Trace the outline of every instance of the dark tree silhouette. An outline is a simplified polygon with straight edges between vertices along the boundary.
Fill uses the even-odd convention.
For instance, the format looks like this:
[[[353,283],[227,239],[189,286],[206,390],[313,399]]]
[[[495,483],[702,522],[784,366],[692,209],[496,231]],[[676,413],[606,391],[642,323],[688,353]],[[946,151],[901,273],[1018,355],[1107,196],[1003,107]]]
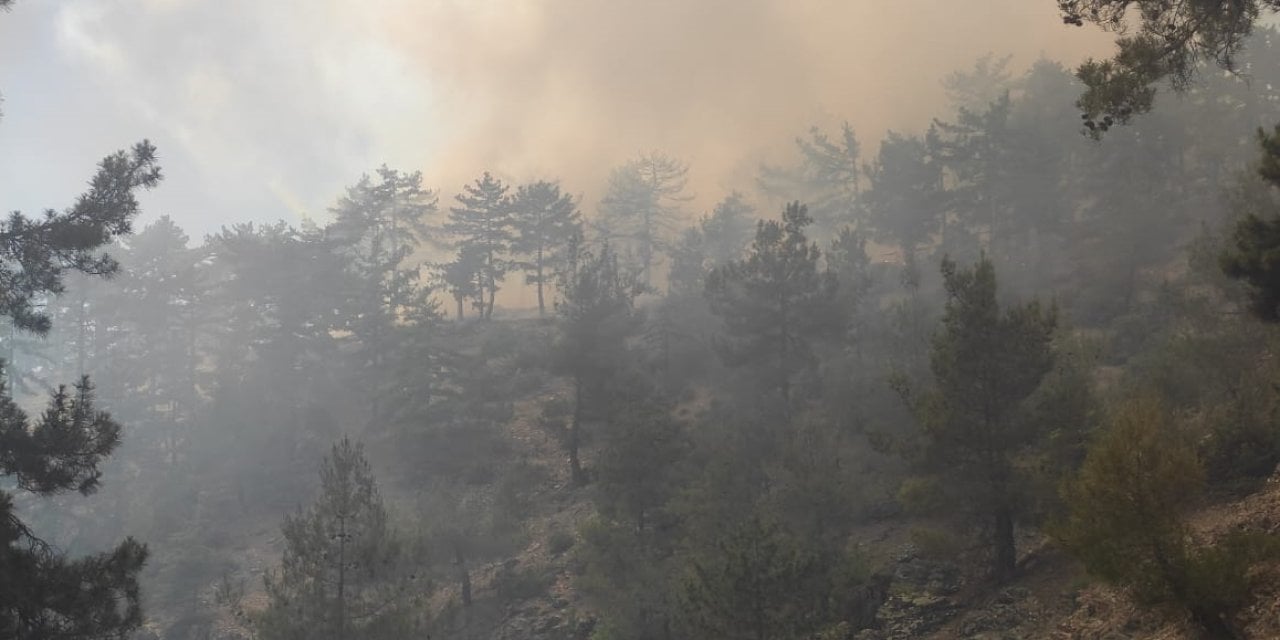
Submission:
[[[0,636],[16,638],[120,638],[142,623],[137,577],[147,556],[146,547],[130,538],[111,551],[71,561],[31,530],[15,514],[13,491],[0,491],[0,617]],[[38,297],[63,292],[63,277],[70,271],[108,275],[118,268],[115,259],[97,249],[129,231],[139,209],[134,191],[156,185],[161,178],[153,145],[144,141],[128,152],[119,152],[104,159],[88,190],[65,212],[48,211],[35,220],[15,211],[0,227],[0,314],[9,316],[17,328],[42,334],[51,329],[50,317],[34,303]],[[45,497],[73,490],[86,495],[97,490],[101,474],[97,465],[120,443],[120,425],[93,405],[92,387],[84,377],[72,390],[60,386],[43,415],[33,423],[0,383],[0,476],[12,481],[16,489]]]

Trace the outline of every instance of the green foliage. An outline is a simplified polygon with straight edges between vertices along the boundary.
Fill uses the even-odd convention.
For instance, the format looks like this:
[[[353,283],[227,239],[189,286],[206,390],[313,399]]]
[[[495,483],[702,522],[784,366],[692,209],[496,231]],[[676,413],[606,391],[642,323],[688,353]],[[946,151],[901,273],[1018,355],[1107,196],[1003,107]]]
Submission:
[[[1178,437],[1157,399],[1144,398],[1127,401],[1111,415],[1107,429],[1091,448],[1078,476],[1063,487],[1068,516],[1056,532],[1056,537],[1096,575],[1131,587],[1145,600],[1170,599],[1179,576],[1174,573],[1185,552],[1186,533],[1181,516],[1195,498],[1203,483],[1203,470],[1191,443]]]
[[[579,530],[581,541],[574,549],[575,562],[581,569],[574,583],[594,609],[605,614],[592,637],[636,640],[670,636],[677,619],[676,602],[673,595],[676,587],[676,570],[670,557],[657,553],[629,526],[600,517],[583,522]]]
[[[572,532],[561,529],[554,529],[548,535],[546,543],[549,552],[554,555],[560,555],[572,549],[577,542],[576,536]]]
[[[719,266],[739,258],[751,241],[756,210],[741,192],[734,191],[717,203],[709,216],[705,215],[699,219],[699,230],[705,239],[707,259],[710,267]]]
[[[905,262],[913,263],[917,247],[927,241],[937,231],[945,213],[942,189],[942,167],[933,156],[925,141],[917,137],[907,137],[891,132],[882,143],[869,177],[871,186],[865,197],[870,221],[878,232],[878,240],[898,244]]]
[[[874,624],[874,614],[887,595],[887,581],[883,577],[871,578],[859,551],[843,549],[833,554],[806,546],[803,538],[791,535],[780,526],[759,517],[748,518],[714,546],[691,559],[680,587],[681,624],[693,637],[781,639],[810,637],[822,630],[844,624],[855,631]]]
[[[1158,399],[1145,397],[1125,401],[1110,417],[1108,428],[1090,449],[1080,473],[1062,488],[1068,511],[1064,520],[1053,528],[1054,537],[1084,564],[1090,573],[1129,589],[1141,602],[1175,606],[1191,614],[1194,621],[1216,637],[1234,637],[1232,615],[1248,602],[1250,591],[1249,567],[1261,558],[1275,555],[1277,544],[1273,537],[1232,535],[1211,546],[1193,541],[1184,519],[1185,512],[1199,494],[1204,482],[1204,472],[1192,443],[1178,433]]]
[[[545,569],[531,568],[522,568],[517,565],[505,565],[495,574],[492,587],[496,590],[499,600],[506,603],[519,602],[546,595],[554,583],[556,577],[554,573]]]
[[[797,137],[795,143],[801,157],[800,165],[794,168],[764,167],[759,182],[764,191],[782,200],[802,199],[812,207],[819,235],[826,236],[844,227],[855,223],[862,209],[861,194],[865,168],[861,161],[861,144],[853,128],[848,122],[843,122],[837,136],[830,135],[817,126],[811,127],[807,136]]]
[[[423,528],[435,570],[456,582],[461,605],[468,609],[473,605],[472,572],[476,565],[510,553],[524,544],[525,538],[521,522],[516,519],[519,514],[505,511],[511,504],[503,504],[482,487],[468,486],[455,482],[440,482],[431,486],[418,510],[425,521]]]
[[[937,477],[909,477],[904,480],[898,490],[896,498],[901,505],[910,512],[921,514],[933,514],[944,510],[947,505],[947,496]]]
[[[1247,211],[1236,224],[1232,236],[1232,246],[1221,255],[1222,270],[1230,277],[1244,282],[1248,288],[1251,311],[1265,322],[1280,322],[1280,216],[1272,213],[1266,218]],[[1280,186],[1280,124],[1271,135],[1259,129],[1259,138],[1263,153],[1259,173],[1272,187]]]
[[[46,497],[75,490],[85,496],[96,491],[102,474],[99,464],[119,446],[121,425],[94,406],[92,388],[86,376],[70,391],[61,385],[36,423],[12,399],[8,386],[0,381],[0,478],[5,478],[5,490],[0,490],[0,585],[0,635],[21,639],[50,637],[99,638],[125,635],[142,623],[138,577],[147,556],[147,548],[130,537],[110,551],[72,560],[34,533],[15,513],[15,490]],[[98,249],[128,232],[139,211],[136,190],[154,187],[161,179],[154,146],[144,141],[127,153],[122,151],[103,159],[87,193],[63,213],[50,210],[36,220],[15,211],[0,226],[0,313],[9,318],[16,329],[45,334],[52,328],[49,313],[38,305],[36,299],[64,292],[64,277],[70,272],[105,275],[115,272],[119,263]]]
[[[750,519],[719,544],[709,557],[693,559],[681,590],[681,604],[685,623],[698,637],[749,638],[769,639],[802,637],[818,627],[816,608],[808,595],[816,585],[809,583],[819,575],[817,559],[803,549],[777,526],[757,519]]]
[[[1256,378],[1241,381],[1246,385],[1224,402],[1208,408],[1203,415],[1206,431],[1198,447],[1209,480],[1216,483],[1229,483],[1237,481],[1261,480],[1271,475],[1280,461],[1280,397],[1270,381],[1275,379],[1273,370],[1267,370],[1268,378],[1260,380]]]
[[[946,530],[924,527],[913,527],[909,533],[910,540],[922,557],[940,561],[957,561],[966,550],[967,546],[965,539]]]
[[[566,434],[566,445],[574,484],[583,484],[587,480],[578,455],[582,432],[586,423],[607,419],[614,413],[613,395],[631,368],[627,339],[639,329],[639,319],[633,303],[642,289],[635,275],[622,270],[608,243],[601,248],[598,255],[581,246],[581,238],[576,238],[569,247],[569,269],[561,275],[560,289],[563,299],[557,306],[559,332],[553,349],[551,367],[553,371],[569,377],[573,386],[572,410]]]
[[[765,387],[772,393],[780,393],[784,412],[791,412],[793,376],[816,365],[812,348],[814,339],[834,329],[834,299],[837,283],[833,272],[818,269],[822,251],[805,236],[805,229],[812,221],[805,206],[797,202],[787,206],[780,221],[762,221],[758,224],[755,241],[746,257],[713,270],[707,278],[706,295],[712,310],[725,324],[725,337],[716,345],[721,357],[729,366],[748,366],[760,372]]]
[[[566,258],[565,252],[575,234],[581,233],[582,223],[578,205],[570,194],[562,193],[557,183],[541,181],[519,186],[511,204],[513,213],[512,222],[516,232],[512,248],[527,259],[519,265],[527,272],[525,282],[536,286],[540,316],[545,313],[544,286],[564,265]]]
[[[403,173],[383,165],[377,171],[377,183],[367,173],[340,198],[331,211],[335,219],[326,231],[350,257],[349,268],[357,274],[365,313],[358,316],[366,322],[351,328],[358,331],[371,331],[382,327],[368,323],[384,323],[396,319],[412,298],[413,287],[419,275],[417,265],[405,264],[429,236],[427,218],[437,211],[437,194],[422,186],[421,172]]]
[[[1201,2],[1168,3],[1161,0],[1057,0],[1065,23],[1080,26],[1086,21],[1123,34],[1116,42],[1118,52],[1113,59],[1100,61],[1089,59],[1076,73],[1087,89],[1077,104],[1084,111],[1085,125],[1093,135],[1099,136],[1115,124],[1127,123],[1132,115],[1148,112],[1153,104],[1157,83],[1167,80],[1176,91],[1187,91],[1202,64],[1213,63],[1225,70],[1235,71],[1237,58],[1262,13],[1280,10],[1280,3],[1275,0],[1243,0],[1229,3]]]
[[[633,525],[642,535],[660,513],[656,514],[675,492],[676,472],[687,447],[683,439],[680,426],[670,415],[670,407],[651,392],[647,393],[643,381],[622,385],[614,394],[624,396],[611,401],[617,407],[602,431],[602,450],[599,456],[597,479],[598,503],[603,514]]]
[[[907,533],[923,554],[969,562],[974,523],[990,536],[999,574],[1009,568],[1015,530],[1061,510],[1055,489],[1080,466],[1100,411],[1093,396],[1155,386],[1186,416],[1208,479],[1225,484],[1270,473],[1277,460],[1275,337],[1243,313],[1246,288],[1219,272],[1220,239],[1204,233],[1183,261],[1183,246],[1202,222],[1212,230],[1224,208],[1270,221],[1278,203],[1259,176],[1218,203],[1212,196],[1250,152],[1248,130],[1279,117],[1272,36],[1262,32],[1249,43],[1254,92],[1232,77],[1206,77],[1208,89],[1110,135],[1125,144],[1091,145],[1069,127],[1078,86],[1058,64],[1041,60],[1020,77],[992,56],[946,81],[955,107],[916,137],[889,135],[866,166],[853,127],[802,136],[795,170],[765,171],[761,184],[775,201],[807,199],[816,223],[798,205],[758,227],[746,198],[733,193],[679,233],[684,165],[652,154],[616,171],[600,210],[603,246],[584,252],[575,201],[551,182],[525,184],[511,197],[491,175],[470,186],[445,227],[456,240],[428,286],[415,281],[417,225],[434,206],[416,174],[383,171],[349,189],[331,226],[240,225],[195,246],[167,219],[112,250],[123,268],[112,283],[73,283],[63,298],[35,297],[32,307],[58,325],[47,345],[0,332],[0,347],[12,353],[8,383],[23,393],[84,369],[100,382],[100,397],[133,438],[101,471],[103,493],[73,510],[33,509],[30,525],[70,549],[99,549],[129,531],[145,533],[158,551],[143,578],[158,632],[185,637],[208,630],[215,614],[198,606],[222,572],[234,570],[245,529],[310,495],[299,468],[327,448],[345,424],[361,425],[373,459],[392,463],[391,495],[426,494],[417,515],[433,578],[450,581],[432,636],[481,635],[511,601],[545,593],[550,570],[519,557],[527,533],[581,514],[585,497],[596,509],[580,536],[554,530],[540,543],[575,570],[574,585],[601,638],[724,637],[743,627],[775,637],[848,637],[874,620],[888,580],[871,574],[856,540],[868,521],[921,515],[932,526]],[[489,316],[502,269],[542,288],[553,274],[559,278],[555,320],[449,324],[441,319],[434,292]],[[1235,579],[1267,546],[1225,541],[1183,553],[1189,593],[1212,610],[1240,600],[1249,585]],[[526,422],[539,422],[564,445],[577,487],[552,483],[540,438],[527,439]],[[774,591],[763,625],[750,626],[752,577]],[[1053,310],[1004,302],[1052,291],[1072,329],[1059,330]],[[943,252],[967,262],[986,252],[978,267],[933,273],[919,266]],[[1265,287],[1269,246],[1252,246],[1256,279]]]
[[[860,450],[861,444],[853,435],[817,412],[810,412],[803,415],[777,432],[775,448],[765,460],[766,488],[758,503],[758,507],[786,522],[792,531],[817,543],[837,545],[861,517],[868,501],[867,463],[870,457]]]
[[[464,192],[455,196],[459,206],[451,207],[449,220],[443,230],[453,238],[458,252],[456,260],[444,267],[445,280],[456,297],[463,292],[474,296],[474,305],[481,319],[489,319],[492,315],[498,284],[504,280],[507,272],[515,265],[510,256],[514,240],[512,198],[508,194],[508,186],[486,171],[474,184],[464,185]]]
[[[264,585],[269,600],[266,609],[256,614],[254,623],[263,639],[360,638],[373,639],[403,637],[413,624],[406,604],[419,586],[413,570],[405,561],[401,540],[391,527],[362,446],[344,438],[331,449],[320,469],[321,495],[308,509],[286,517],[282,531],[286,543],[280,569],[265,576]]]
[[[997,301],[995,268],[985,256],[970,269],[960,269],[948,259],[941,266],[948,299],[940,328],[934,336],[930,361],[935,386],[918,397],[906,395],[922,424],[927,445],[919,464],[939,475],[941,483],[964,509],[985,519],[992,528],[993,572],[999,578],[1008,578],[1015,569],[1014,527],[1027,508],[1017,462],[1020,456],[1041,442],[1045,430],[1027,413],[1028,401],[1054,365],[1053,337],[1056,324],[1056,309],[1043,310],[1037,301],[1002,310]]]

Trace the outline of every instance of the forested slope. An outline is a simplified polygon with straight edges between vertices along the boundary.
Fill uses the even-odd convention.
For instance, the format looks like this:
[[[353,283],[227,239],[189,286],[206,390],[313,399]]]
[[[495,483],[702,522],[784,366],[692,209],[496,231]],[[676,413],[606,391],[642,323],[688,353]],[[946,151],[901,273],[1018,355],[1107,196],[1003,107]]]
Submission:
[[[865,151],[853,128],[802,133],[792,156],[763,167],[751,188],[728,193],[709,211],[687,211],[686,177],[698,167],[652,152],[617,167],[596,198],[575,197],[580,185],[508,181],[487,172],[446,198],[420,174],[384,167],[356,181],[319,224],[232,225],[196,243],[166,216],[113,245],[123,269],[114,279],[79,279],[41,304],[54,321],[48,340],[8,334],[5,376],[22,401],[39,410],[50,382],[89,374],[99,403],[125,426],[125,442],[104,468],[99,493],[21,503],[33,527],[69,551],[99,550],[130,534],[150,545],[144,577],[145,638],[820,638],[1177,637],[1188,630],[1271,635],[1275,539],[1276,500],[1273,474],[1280,459],[1275,328],[1252,314],[1250,291],[1221,270],[1237,219],[1276,212],[1277,194],[1257,172],[1256,128],[1280,121],[1275,33],[1261,30],[1249,43],[1253,83],[1222,75],[1099,141],[1081,135],[1074,76],[1050,60],[1016,73],[994,57],[952,77],[954,105],[913,134],[891,133]],[[516,289],[535,292],[541,308],[510,303]]]

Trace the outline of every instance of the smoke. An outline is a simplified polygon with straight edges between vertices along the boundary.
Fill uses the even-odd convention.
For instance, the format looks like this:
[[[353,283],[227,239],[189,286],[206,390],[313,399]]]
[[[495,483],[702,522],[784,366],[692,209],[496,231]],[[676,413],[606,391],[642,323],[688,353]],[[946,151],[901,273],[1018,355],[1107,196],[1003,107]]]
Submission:
[[[75,192],[91,160],[146,135],[160,147],[168,176],[163,187],[147,197],[147,210],[170,214],[197,236],[229,222],[309,215],[322,219],[342,188],[383,162],[400,169],[423,169],[427,185],[441,189],[443,202],[486,169],[511,182],[557,178],[593,212],[610,169],[643,151],[663,151],[690,163],[691,214],[702,213],[733,187],[750,191],[761,160],[783,164],[794,157],[793,139],[815,124],[833,130],[845,119],[857,129],[868,158],[886,129],[918,131],[946,110],[940,79],[989,52],[1014,55],[1013,69],[1025,68],[1041,55],[1073,64],[1085,54],[1110,50],[1109,35],[1062,25],[1050,0],[277,0],[67,0],[59,4],[23,0],[0,23],[0,88],[6,96],[2,135],[11,159],[0,167],[13,184],[44,184],[8,206],[35,206],[46,193]]]
[[[431,3],[408,2],[385,15],[385,33],[430,82],[434,105],[429,115],[445,132],[426,169],[429,179],[451,193],[485,169],[515,181],[561,176],[570,191],[584,193],[592,211],[609,169],[642,151],[661,150],[687,161],[697,208],[706,208],[732,188],[749,188],[761,160],[788,160],[794,138],[814,124],[831,128],[848,119],[870,152],[886,130],[921,131],[933,117],[947,115],[940,79],[989,52],[1014,55],[1014,69],[1023,69],[1042,56],[1070,64],[1111,47],[1108,35],[1062,26],[1052,2],[1024,0],[899,0],[894,2],[837,0],[550,0],[514,2],[457,0]]]

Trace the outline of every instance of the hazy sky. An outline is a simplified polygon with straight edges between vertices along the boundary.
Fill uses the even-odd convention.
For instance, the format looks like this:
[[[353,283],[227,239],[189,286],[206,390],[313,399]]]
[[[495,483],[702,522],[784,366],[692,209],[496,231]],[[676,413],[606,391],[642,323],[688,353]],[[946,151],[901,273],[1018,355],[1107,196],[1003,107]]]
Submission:
[[[940,78],[988,52],[1013,55],[1018,70],[1042,55],[1073,64],[1087,53],[1106,53],[1109,36],[1060,24],[1052,0],[22,0],[0,19],[0,208],[32,210],[69,205],[104,154],[146,137],[158,145],[168,179],[144,201],[150,217],[167,212],[196,237],[234,221],[319,218],[343,187],[383,162],[397,168],[420,169],[446,199],[485,168],[513,182],[558,177],[593,208],[608,168],[644,150],[663,150],[689,162],[697,206],[707,206],[734,185],[747,187],[762,157],[782,160],[794,137],[814,123],[832,125],[848,119],[870,146],[888,128],[915,131],[943,112]]]

